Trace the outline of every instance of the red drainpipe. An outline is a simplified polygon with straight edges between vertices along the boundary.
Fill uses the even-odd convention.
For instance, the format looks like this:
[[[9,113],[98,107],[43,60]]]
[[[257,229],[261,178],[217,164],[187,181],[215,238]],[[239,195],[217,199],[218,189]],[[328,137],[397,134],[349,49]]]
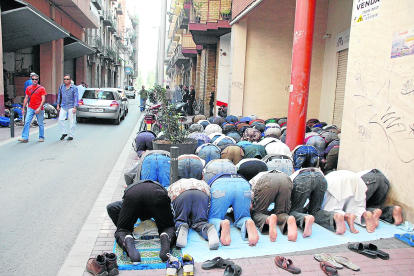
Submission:
[[[309,88],[312,54],[316,0],[296,0],[296,7],[293,46],[292,55],[291,80],[288,112],[287,131],[286,143],[292,151],[298,145],[303,144],[305,133]]]

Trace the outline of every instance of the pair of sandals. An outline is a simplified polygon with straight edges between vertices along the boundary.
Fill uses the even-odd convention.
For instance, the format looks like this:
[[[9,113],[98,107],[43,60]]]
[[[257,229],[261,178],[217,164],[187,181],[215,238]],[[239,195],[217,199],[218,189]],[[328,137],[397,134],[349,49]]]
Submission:
[[[238,265],[228,259],[224,259],[220,257],[213,258],[215,259],[205,261],[200,267],[204,270],[210,270],[215,268],[224,269],[224,276],[240,276],[242,272],[242,268]]]
[[[323,262],[330,264],[333,268],[338,269],[343,269],[343,267],[346,267],[354,271],[359,271],[360,267],[352,263],[348,258],[341,256],[331,256],[330,254],[322,253],[320,254],[314,254],[314,259],[322,263]],[[327,264],[323,265],[326,266],[326,265]]]
[[[375,259],[378,257],[384,260],[388,260],[389,258],[389,254],[383,251],[378,249],[376,245],[369,243],[371,244],[354,243],[356,244],[350,244],[348,245],[348,249],[352,251],[363,255],[370,258]]]

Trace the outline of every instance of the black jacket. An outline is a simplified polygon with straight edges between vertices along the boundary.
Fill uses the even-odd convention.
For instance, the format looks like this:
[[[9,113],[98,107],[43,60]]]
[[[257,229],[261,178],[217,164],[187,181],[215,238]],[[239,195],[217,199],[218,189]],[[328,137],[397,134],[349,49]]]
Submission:
[[[194,102],[195,98],[195,91],[193,88],[189,93],[189,99],[187,99],[191,102]]]
[[[214,104],[214,99],[215,95],[213,90],[211,93],[211,96],[209,104],[211,106],[215,105]]]

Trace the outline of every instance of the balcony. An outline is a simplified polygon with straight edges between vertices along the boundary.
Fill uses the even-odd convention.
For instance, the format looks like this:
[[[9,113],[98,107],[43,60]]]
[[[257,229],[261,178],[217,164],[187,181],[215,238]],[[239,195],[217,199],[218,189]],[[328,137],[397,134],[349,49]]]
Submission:
[[[174,51],[174,53],[171,59],[170,60],[172,66],[180,66],[180,65],[185,63],[190,60],[189,59],[189,58],[184,56],[182,53],[182,45],[180,44],[178,44]]]
[[[95,9],[102,10],[102,0],[91,0],[92,4],[97,8]]]
[[[106,59],[111,61],[115,60],[115,56],[116,54],[114,48],[110,47],[103,47],[103,51],[104,59]]]
[[[108,27],[108,29],[111,33],[115,33],[116,31],[116,19],[112,12],[105,11],[103,14],[104,19],[103,20],[103,25]]]
[[[92,6],[90,1],[66,0],[50,0],[51,3],[55,5],[62,10],[67,14],[75,21],[84,28],[92,28],[96,29],[99,28],[99,21],[95,19],[97,19],[97,12],[94,14],[91,13],[91,8],[97,9],[95,4]]]
[[[180,29],[186,29],[188,25],[189,21],[189,19],[184,10],[181,10],[181,11],[178,18],[178,24]]]
[[[194,42],[198,45],[216,44],[221,36],[231,32],[231,27],[229,23],[229,17],[231,9],[231,0],[193,0],[191,4],[191,8],[189,11],[189,31],[192,33]]]
[[[98,51],[98,52],[102,52],[102,41],[100,37],[96,35],[97,36],[93,36],[91,35],[87,37],[87,44],[91,47]]]
[[[182,44],[182,52],[183,56],[188,57],[193,57],[197,56],[198,51],[200,51],[204,48],[200,45],[196,45],[191,34],[185,34],[183,35]]]
[[[121,3],[118,3],[118,5],[116,11],[117,15],[123,15],[122,7]]]

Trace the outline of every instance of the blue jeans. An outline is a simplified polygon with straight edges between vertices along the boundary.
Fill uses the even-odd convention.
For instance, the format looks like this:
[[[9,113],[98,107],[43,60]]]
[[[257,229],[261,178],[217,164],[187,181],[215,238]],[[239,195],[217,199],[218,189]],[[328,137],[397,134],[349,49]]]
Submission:
[[[318,153],[315,147],[308,145],[302,145],[295,151],[293,155],[294,167],[295,170],[299,170],[300,168],[313,167],[318,167]]]
[[[234,216],[235,220],[234,225],[241,230],[242,239],[247,241],[247,233],[245,224],[247,220],[251,219],[250,214],[251,192],[250,184],[244,178],[238,177],[222,177],[213,182],[210,190],[211,194],[211,206],[209,214],[209,222],[213,224],[218,231],[221,229],[220,222],[225,219],[226,214],[229,207],[232,206],[234,211]]]
[[[29,139],[29,135],[30,125],[33,118],[36,115],[37,120],[39,127],[39,139],[44,139],[44,121],[43,123],[44,117],[44,110],[41,110],[38,115],[35,113],[35,109],[28,107],[27,110],[26,118],[25,119],[25,124],[22,133],[22,139],[28,140]]]
[[[147,99],[140,99],[140,104],[141,102],[140,106],[140,110],[143,111],[145,110],[145,104]]]

